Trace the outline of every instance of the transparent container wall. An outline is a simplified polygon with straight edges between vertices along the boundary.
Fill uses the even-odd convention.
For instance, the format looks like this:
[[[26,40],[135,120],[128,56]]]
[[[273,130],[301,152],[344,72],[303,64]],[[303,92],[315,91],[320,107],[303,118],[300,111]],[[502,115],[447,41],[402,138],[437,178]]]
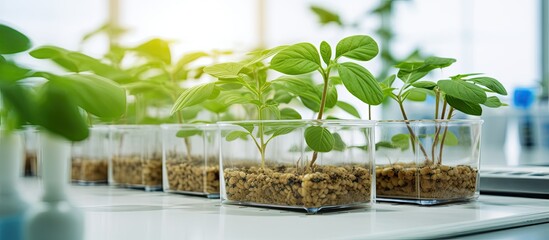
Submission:
[[[373,201],[373,154],[371,150],[373,123],[368,121],[326,121],[322,122],[310,121],[258,121],[254,122],[235,122],[219,123],[220,133],[220,156],[222,168],[221,185],[221,196],[223,203],[304,209],[313,214],[323,208],[342,208],[359,205],[370,205]],[[335,142],[333,150],[318,154],[316,162],[311,165],[314,153],[307,145],[304,136],[305,130],[312,127],[323,127],[329,130]],[[264,146],[262,155],[259,146]]]
[[[211,198],[218,198],[220,182],[219,179],[219,151],[216,125],[205,124],[197,125],[162,125],[163,151],[163,188],[165,192],[171,192],[198,195],[202,195]]]
[[[39,167],[38,166],[37,150],[38,148],[38,130],[33,126],[28,126],[23,130],[24,146],[24,153],[23,172],[23,176],[37,176]]]
[[[79,142],[73,143],[71,157],[71,180],[76,183],[87,185],[88,184],[100,184],[108,182],[108,162],[111,154],[109,140],[109,130],[108,126],[97,126],[90,128],[90,135],[86,140]]]
[[[111,143],[112,155],[109,174],[109,183],[115,185],[124,187],[144,189],[148,191],[160,190],[162,187],[162,161],[160,131],[159,126],[149,125],[119,125],[111,127]]]
[[[482,120],[453,120],[440,122],[430,121],[412,121],[408,122],[398,121],[382,121],[377,123],[376,132],[375,154],[376,164],[376,191],[378,200],[414,203],[424,205],[430,205],[449,202],[470,200],[478,198],[479,192],[479,169],[481,128]]]

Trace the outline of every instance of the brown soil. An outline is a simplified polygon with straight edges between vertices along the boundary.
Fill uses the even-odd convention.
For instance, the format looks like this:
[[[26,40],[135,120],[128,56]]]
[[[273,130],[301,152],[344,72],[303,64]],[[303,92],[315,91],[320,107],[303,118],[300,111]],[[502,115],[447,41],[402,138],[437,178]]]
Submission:
[[[78,158],[76,157],[72,159],[71,174],[72,172],[71,178],[73,181],[88,182],[107,182],[108,178],[108,164],[107,160],[101,159],[92,159]]]
[[[293,166],[281,166],[260,168],[256,167],[228,168],[224,170],[224,178],[226,186],[227,197],[229,200],[254,203],[313,208],[324,206],[333,206],[369,202],[371,191],[371,177],[368,168],[361,166],[352,166],[316,166],[314,171],[310,169],[306,170],[300,169],[299,171]]]
[[[123,156],[118,157],[113,157],[112,163],[113,179],[118,184],[130,186],[136,186],[157,187],[162,185],[162,163],[161,158],[155,158],[147,160],[143,160],[139,157]]]
[[[193,159],[189,161],[183,161],[172,159],[167,159],[167,176],[170,190],[175,191],[179,191],[203,193],[219,193],[219,188],[220,184],[219,179],[219,164],[205,166],[204,157],[193,157]]]
[[[37,174],[37,156],[35,153],[27,152],[25,154],[24,172],[24,176],[36,176]]]
[[[453,166],[429,164],[430,165],[422,165],[397,163],[392,165],[376,166],[376,192],[378,197],[417,199],[453,199],[468,198],[474,196],[477,182],[477,169],[464,165]]]

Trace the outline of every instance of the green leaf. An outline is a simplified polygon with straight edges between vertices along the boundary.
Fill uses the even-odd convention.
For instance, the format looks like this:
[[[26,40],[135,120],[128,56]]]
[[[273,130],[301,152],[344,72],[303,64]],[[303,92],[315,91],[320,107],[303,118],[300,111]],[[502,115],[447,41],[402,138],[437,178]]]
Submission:
[[[12,83],[14,82],[28,77],[31,72],[31,70],[20,67],[10,62],[0,62],[0,82],[9,83],[7,82]]]
[[[215,91],[215,83],[206,83],[208,84],[203,84],[195,86],[185,90],[178,98],[173,106],[171,110],[171,115],[187,107],[195,105],[203,102],[209,98]]]
[[[320,50],[321,56],[325,64],[328,65],[330,64],[330,62],[332,54],[332,50],[330,46],[326,41],[322,41],[320,45]]]
[[[456,135],[452,132],[451,131],[447,131],[445,137],[444,141],[444,145],[449,146],[457,146],[459,143],[459,141]],[[438,137],[441,139],[443,139],[444,134],[442,134]]]
[[[411,84],[419,80],[425,76],[430,72],[430,69],[424,70],[426,69],[410,70],[400,69],[397,74],[397,77],[403,81],[405,83]]]
[[[432,91],[427,89],[421,88],[413,88],[411,89],[410,89],[403,94],[403,98],[407,100],[414,101],[425,101],[427,97],[427,95],[432,93]]]
[[[338,94],[337,90],[335,86],[328,86],[328,89],[326,99],[325,107],[329,109],[335,107],[338,101]],[[324,86],[320,85],[318,86],[321,88]],[[318,90],[321,91],[323,90]]]
[[[333,150],[338,151],[344,151],[347,147],[347,146],[338,133],[332,133],[334,140],[334,145]]]
[[[196,52],[194,52],[188,53],[182,56],[177,62],[175,66],[176,66],[176,71],[177,71],[184,68],[189,64],[199,59],[204,57],[208,57],[209,55],[208,53],[200,51]]]
[[[255,127],[254,124],[250,123],[237,123],[235,124],[240,126],[246,130],[251,134],[253,131]]]
[[[295,126],[272,126],[272,128],[271,129],[267,129],[264,133],[266,135],[272,135],[271,138],[275,138],[274,137],[283,135],[288,134],[292,132],[300,126],[297,125]]]
[[[392,145],[399,148],[403,151],[409,149],[410,145],[410,135],[408,134],[395,134],[391,139]]]
[[[246,140],[248,136],[250,133],[242,131],[233,131],[226,135],[225,139],[228,141],[233,141],[237,139],[239,139]]]
[[[6,25],[0,24],[0,54],[10,54],[22,52],[27,50],[31,48],[31,44],[30,40],[27,36],[16,30]]]
[[[317,15],[321,24],[324,25],[331,23],[334,23],[340,26],[344,25],[343,24],[340,19],[339,15],[322,7],[314,5],[310,7],[311,11]]]
[[[491,97],[488,97],[485,103],[482,104],[484,105],[491,108],[496,108],[500,107],[504,105],[500,100],[498,97],[494,96],[489,96]]]
[[[355,63],[350,62],[346,62],[338,65],[338,69],[339,75],[343,81],[344,85],[350,93],[362,101],[368,104],[373,105],[377,105],[383,102],[383,93],[378,83],[375,79],[370,72],[363,67]]]
[[[468,79],[468,80],[472,81],[480,85],[484,86],[493,91],[496,93],[503,95],[507,95],[508,94],[504,86],[497,80],[493,78],[489,77],[476,77],[478,78],[474,78]]]
[[[400,148],[394,145],[390,142],[386,141],[381,141],[375,144],[375,149],[378,150],[380,148],[388,148],[393,149]],[[366,150],[367,150],[368,145],[364,146],[360,146],[361,149]]]
[[[336,60],[342,56],[355,60],[366,61],[370,60],[376,56],[379,51],[377,43],[370,37],[365,35],[356,35],[347,37],[338,42],[336,49]]]
[[[317,152],[327,152],[331,151],[334,147],[335,141],[334,137],[328,129],[318,126],[312,126],[307,128],[306,129],[304,134],[305,136],[305,140],[308,146],[312,149]]]
[[[471,83],[460,80],[440,80],[436,83],[442,91],[448,95],[459,99],[473,103],[479,104],[484,103],[487,99],[486,93],[483,89],[476,85]]]
[[[14,111],[23,123],[27,123],[36,124],[36,114],[38,111],[37,107],[37,103],[34,95],[31,90],[20,85],[16,84],[5,84],[0,81],[0,95],[2,98],[4,106],[2,107],[9,107],[10,110]]]
[[[156,38],[148,41],[132,49],[133,50],[146,57],[159,60],[167,64],[171,64],[171,53],[168,41]]]
[[[469,115],[480,116],[482,115],[482,107],[477,103],[466,101],[447,95],[446,99],[449,105],[462,112]]]
[[[342,109],[342,110],[359,119],[361,118],[361,117],[358,111],[355,107],[348,103],[342,101],[338,101],[337,104],[338,107]]]
[[[396,78],[396,75],[393,74],[389,76],[388,77],[380,83],[384,84],[387,88],[390,88],[393,84]]]
[[[320,68],[320,59],[319,54],[317,50],[312,44],[308,43],[299,43],[286,48],[275,55],[271,61],[271,68],[282,73],[292,75],[296,75],[308,73],[312,72]]]
[[[343,84],[343,83],[340,77],[338,76],[330,76],[329,79],[329,83],[331,83],[333,85],[339,85]]]
[[[89,134],[89,130],[85,120],[82,116],[74,100],[67,91],[67,89],[65,89],[54,82],[47,82],[41,89],[38,101],[38,107],[39,111],[37,114],[38,119],[37,122],[48,131],[61,136],[71,141],[80,141],[86,139]]]
[[[281,119],[284,120],[301,119],[302,119],[302,116],[295,110],[291,108],[284,108],[280,110]]]
[[[181,138],[185,138],[198,135],[202,135],[203,134],[203,130],[197,129],[184,129],[177,131],[176,136],[176,137]]]
[[[308,99],[308,100],[320,103],[321,97],[320,98],[321,93],[310,81],[296,77],[290,76],[282,76],[270,82],[279,89],[283,89],[288,92],[300,97]]]
[[[408,61],[404,62],[401,62],[395,65],[395,68],[401,69],[402,70],[413,71],[418,69],[424,66],[424,62]]]
[[[456,62],[456,59],[450,58],[444,58],[432,56],[425,59],[424,64],[429,66],[431,68],[444,68],[449,66]]]
[[[306,98],[301,97],[299,98],[305,107],[316,113],[320,111],[320,101],[313,101]]]
[[[223,63],[217,64],[210,66],[204,68],[204,72],[217,78],[224,79],[226,79],[237,78],[239,73],[244,67],[244,65],[240,63],[230,62],[226,62],[228,63]]]
[[[412,83],[412,87],[413,86],[417,88],[421,88],[431,90],[433,90],[437,85],[436,83],[429,81],[420,81]]]
[[[289,46],[282,45],[284,46],[279,46],[269,49],[265,50],[257,51],[250,53],[253,57],[245,62],[246,62],[245,66],[248,67],[260,62],[274,55],[287,48]]]
[[[96,75],[82,74],[71,74],[61,76],[43,72],[39,72],[34,75],[36,76],[43,77],[54,83],[56,87],[64,89],[71,97],[75,103],[77,105],[81,107],[89,113],[102,118],[116,118],[121,116],[126,110],[126,91],[116,83],[108,79]]]

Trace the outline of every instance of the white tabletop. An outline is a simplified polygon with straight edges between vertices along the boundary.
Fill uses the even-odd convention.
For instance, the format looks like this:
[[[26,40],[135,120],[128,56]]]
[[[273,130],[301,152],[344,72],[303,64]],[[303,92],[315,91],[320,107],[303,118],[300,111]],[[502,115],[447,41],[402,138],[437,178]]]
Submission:
[[[316,215],[307,215],[303,212],[287,211],[276,209],[221,205],[219,201],[199,197],[125,189],[106,186],[71,186],[69,190],[72,202],[83,210],[85,215],[85,240],[158,239],[323,239],[410,238],[443,237],[476,232],[544,222],[549,222],[549,200],[488,196],[483,195],[475,202],[428,207],[397,204],[377,204],[371,209],[359,209],[331,212],[322,212]],[[21,185],[29,201],[37,201],[40,194],[39,180],[26,178]]]

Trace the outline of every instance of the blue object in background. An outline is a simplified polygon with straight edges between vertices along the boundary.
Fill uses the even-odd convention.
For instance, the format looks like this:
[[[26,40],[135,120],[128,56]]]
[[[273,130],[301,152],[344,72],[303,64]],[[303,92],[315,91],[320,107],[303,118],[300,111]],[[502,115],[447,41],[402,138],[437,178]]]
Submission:
[[[21,240],[23,236],[24,213],[17,213],[19,214],[15,214],[6,216],[0,216],[0,240]]]
[[[519,116],[518,123],[519,141],[521,145],[526,148],[533,148],[536,144],[534,138],[535,138],[534,125],[533,117],[530,111],[535,101],[535,90],[532,88],[515,88],[513,95],[513,106],[521,111],[521,115]]]

